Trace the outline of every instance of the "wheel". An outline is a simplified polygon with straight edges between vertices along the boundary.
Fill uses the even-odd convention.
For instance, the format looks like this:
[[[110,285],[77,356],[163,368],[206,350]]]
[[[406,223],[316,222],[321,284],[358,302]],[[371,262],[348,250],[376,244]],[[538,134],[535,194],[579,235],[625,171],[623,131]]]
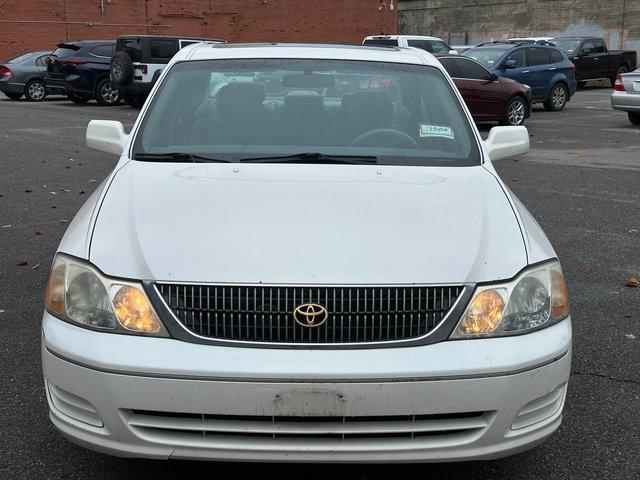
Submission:
[[[12,100],[19,100],[22,96],[23,95],[22,93],[4,92],[3,92],[5,96]]]
[[[83,104],[87,103],[90,99],[90,97],[82,94],[68,93],[68,98],[74,103],[79,104]]]
[[[113,87],[109,78],[106,78],[99,81],[96,87],[95,97],[98,104],[102,106],[113,106],[118,104],[120,99],[120,94],[118,89]]]
[[[564,84],[560,83],[556,83],[552,88],[551,92],[548,99],[544,103],[544,108],[548,111],[561,111],[565,108],[569,98],[569,93],[567,88]]]
[[[124,100],[127,104],[128,105],[134,108],[139,109],[143,106],[146,99],[144,96],[125,96]]]
[[[630,112],[628,112],[628,117],[630,122],[635,125],[640,125],[640,113]]]
[[[614,86],[616,79],[617,75],[620,75],[628,72],[628,68],[624,66],[621,66],[618,70],[616,74],[610,78],[611,84],[613,86]]]
[[[132,81],[133,75],[133,63],[131,57],[125,51],[118,51],[112,56],[110,64],[110,77],[112,84],[119,87],[126,85]]]
[[[522,98],[518,96],[514,96],[508,101],[506,109],[505,116],[501,122],[499,122],[503,125],[518,126],[523,125],[527,110],[525,102]]]
[[[44,83],[40,80],[32,80],[25,85],[24,94],[28,101],[39,102],[46,98],[46,88]]]

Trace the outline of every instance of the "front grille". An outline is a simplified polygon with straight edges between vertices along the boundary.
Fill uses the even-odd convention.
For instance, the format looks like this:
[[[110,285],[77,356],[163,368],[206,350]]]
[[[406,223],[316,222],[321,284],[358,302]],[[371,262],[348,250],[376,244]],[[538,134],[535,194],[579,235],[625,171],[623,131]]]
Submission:
[[[369,343],[409,340],[425,336],[438,326],[464,290],[464,286],[338,287],[240,286],[158,284],[158,290],[166,303],[183,326],[194,334],[212,339],[251,342],[314,344]],[[304,304],[316,304],[325,308],[328,313],[326,323],[312,328],[299,324],[294,318],[294,310]]]
[[[466,412],[446,414],[387,416],[333,416],[319,417],[287,416],[240,416],[151,411],[145,410],[128,410],[123,412],[130,428],[140,435],[153,438],[157,441],[173,441],[177,442],[190,440],[217,441],[222,439],[243,441],[251,437],[255,439],[293,441],[356,442],[364,440],[388,439],[396,439],[400,441],[417,441],[422,438],[428,438],[432,440],[447,438],[451,441],[463,441],[484,431],[491,420],[492,412]]]

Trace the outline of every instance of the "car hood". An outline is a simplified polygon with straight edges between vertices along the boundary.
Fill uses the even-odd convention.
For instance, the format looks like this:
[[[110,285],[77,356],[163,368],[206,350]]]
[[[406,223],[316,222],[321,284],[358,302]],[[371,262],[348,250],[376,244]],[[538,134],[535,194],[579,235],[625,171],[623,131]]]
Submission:
[[[505,194],[495,177],[482,167],[410,167],[349,165],[233,164],[185,164],[130,161],[116,173],[101,206],[91,239],[90,260],[107,275],[146,280],[224,283],[337,284],[452,283],[488,281],[512,277],[526,265],[527,258],[520,227]]]

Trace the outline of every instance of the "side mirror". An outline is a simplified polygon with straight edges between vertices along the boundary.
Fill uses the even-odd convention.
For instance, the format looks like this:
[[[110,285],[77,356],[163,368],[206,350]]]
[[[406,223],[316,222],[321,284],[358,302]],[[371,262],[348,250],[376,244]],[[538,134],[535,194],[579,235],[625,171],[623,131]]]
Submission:
[[[496,74],[490,71],[486,78],[487,81],[490,82],[494,82],[499,80],[499,76]]]
[[[122,155],[128,136],[124,131],[123,124],[117,121],[101,120],[91,120],[87,128],[86,135],[86,144],[90,149],[113,154]]]
[[[487,139],[484,143],[490,159],[493,163],[495,161],[518,156],[528,153],[530,144],[527,128],[523,126],[507,126],[505,127],[496,127],[492,128]]]
[[[514,59],[510,59],[505,62],[504,63],[502,67],[504,69],[513,69],[517,68],[517,61]]]
[[[458,55],[459,53],[458,51],[454,49],[450,49],[448,53],[450,55]]]

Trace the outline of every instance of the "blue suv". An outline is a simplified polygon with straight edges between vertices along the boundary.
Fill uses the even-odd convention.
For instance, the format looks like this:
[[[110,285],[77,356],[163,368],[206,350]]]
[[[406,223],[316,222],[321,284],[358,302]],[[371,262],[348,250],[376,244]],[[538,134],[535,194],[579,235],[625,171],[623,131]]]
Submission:
[[[95,98],[99,105],[105,106],[116,105],[120,99],[118,88],[112,88],[110,78],[110,63],[111,57],[115,51],[115,41],[106,40],[102,41],[84,41],[60,43],[48,60],[46,81],[48,85],[65,88],[69,98],[75,103],[84,103]]]
[[[471,57],[499,76],[509,78],[532,87],[533,103],[543,103],[546,110],[553,111],[562,111],[577,89],[575,66],[562,51],[550,45],[542,45],[519,42],[493,42],[479,45],[464,52],[465,56]]]

